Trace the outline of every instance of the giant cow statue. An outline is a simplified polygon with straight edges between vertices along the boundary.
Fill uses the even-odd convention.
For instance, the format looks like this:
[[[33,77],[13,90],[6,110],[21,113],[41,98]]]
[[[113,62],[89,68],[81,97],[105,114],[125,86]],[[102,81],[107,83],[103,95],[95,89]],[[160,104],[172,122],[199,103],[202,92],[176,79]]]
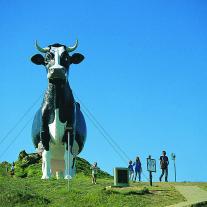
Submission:
[[[73,177],[75,173],[75,158],[83,149],[86,138],[86,125],[85,120],[81,111],[79,103],[75,102],[72,91],[68,82],[69,66],[72,64],[79,64],[85,57],[79,53],[69,54],[76,49],[78,45],[77,39],[75,45],[72,47],[67,47],[58,43],[49,46],[45,48],[40,47],[36,41],[36,47],[38,51],[45,54],[44,58],[41,54],[34,55],[31,59],[32,62],[38,65],[42,65],[46,67],[48,83],[48,87],[45,93],[41,108],[37,112],[34,119],[32,127],[32,132],[33,144],[37,149],[40,142],[43,146],[42,155],[42,179],[49,179],[51,176],[56,174],[57,178],[64,176],[65,179],[69,179]]]

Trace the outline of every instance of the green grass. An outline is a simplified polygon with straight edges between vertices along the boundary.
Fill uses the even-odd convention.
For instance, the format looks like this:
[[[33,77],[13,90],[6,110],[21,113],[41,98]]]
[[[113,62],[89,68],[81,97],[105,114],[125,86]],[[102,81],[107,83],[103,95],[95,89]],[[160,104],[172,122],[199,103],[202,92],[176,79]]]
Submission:
[[[207,183],[206,182],[204,183],[195,183],[196,185],[203,189],[207,191]]]
[[[17,206],[46,206],[57,207],[59,206],[64,207],[68,206],[75,207],[113,207],[123,207],[121,206],[129,207],[133,206],[160,207],[183,201],[185,199],[169,184],[164,184],[156,183],[151,187],[146,183],[131,183],[130,187],[124,188],[105,188],[113,184],[112,178],[104,178],[98,179],[97,185],[91,184],[91,178],[80,172],[70,183],[69,192],[67,188],[67,181],[63,180],[42,180],[39,178],[22,178],[0,177],[0,187],[1,191],[0,196],[0,206],[4,207]]]
[[[170,183],[154,183],[151,188],[148,183],[130,183],[130,187],[120,188],[108,188],[113,185],[113,178],[107,173],[99,169],[97,185],[93,185],[91,182],[91,176],[90,163],[82,158],[77,158],[76,166],[77,170],[77,174],[70,182],[69,191],[67,187],[68,185],[67,180],[57,180],[53,178],[49,180],[41,180],[41,157],[34,153],[28,154],[23,150],[19,155],[18,159],[15,163],[15,176],[11,177],[10,172],[6,173],[6,166],[12,167],[10,163],[0,163],[0,207],[17,207],[19,206],[28,207],[32,206],[37,207],[41,206],[60,207],[124,207],[161,207],[181,202],[185,200],[175,189]]]

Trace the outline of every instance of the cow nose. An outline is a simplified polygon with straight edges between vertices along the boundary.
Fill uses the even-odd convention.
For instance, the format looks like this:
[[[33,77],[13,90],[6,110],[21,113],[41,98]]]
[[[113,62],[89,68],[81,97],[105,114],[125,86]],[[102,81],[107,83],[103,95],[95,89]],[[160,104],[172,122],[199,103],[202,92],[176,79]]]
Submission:
[[[52,67],[48,69],[48,73],[47,75],[48,79],[56,79],[54,78],[59,79],[65,79],[66,77],[66,72],[64,68],[65,67]]]
[[[54,67],[50,67],[52,68],[49,68],[49,73],[52,74],[61,73],[65,73],[65,71],[63,67],[57,67],[59,68]]]

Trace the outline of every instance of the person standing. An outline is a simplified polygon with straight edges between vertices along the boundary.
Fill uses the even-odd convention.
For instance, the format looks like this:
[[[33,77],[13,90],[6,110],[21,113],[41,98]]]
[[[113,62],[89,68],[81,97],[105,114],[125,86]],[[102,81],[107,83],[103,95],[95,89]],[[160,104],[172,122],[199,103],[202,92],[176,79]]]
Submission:
[[[133,180],[134,175],[134,171],[132,162],[130,159],[128,167],[129,171],[129,179],[132,180]]]
[[[141,180],[141,173],[142,171],[141,162],[139,158],[140,157],[136,157],[136,160],[134,164],[135,166],[135,182],[138,174],[139,183]]]
[[[168,170],[169,160],[167,156],[166,155],[166,151],[162,151],[162,156],[160,156],[160,167],[162,171],[162,173],[159,179],[161,183],[162,179],[162,178],[165,174],[165,182],[168,182]]]
[[[96,182],[98,171],[97,162],[93,162],[95,163],[89,168],[92,170],[92,183],[95,184],[96,184]]]

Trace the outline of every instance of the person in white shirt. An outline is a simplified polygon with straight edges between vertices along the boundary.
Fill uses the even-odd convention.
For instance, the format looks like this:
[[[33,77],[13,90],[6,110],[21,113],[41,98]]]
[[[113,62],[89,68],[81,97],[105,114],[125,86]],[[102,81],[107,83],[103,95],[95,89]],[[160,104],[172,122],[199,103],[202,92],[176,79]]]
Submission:
[[[93,162],[95,163],[89,168],[92,170],[92,183],[95,184],[96,184],[96,182],[98,171],[97,162]]]

